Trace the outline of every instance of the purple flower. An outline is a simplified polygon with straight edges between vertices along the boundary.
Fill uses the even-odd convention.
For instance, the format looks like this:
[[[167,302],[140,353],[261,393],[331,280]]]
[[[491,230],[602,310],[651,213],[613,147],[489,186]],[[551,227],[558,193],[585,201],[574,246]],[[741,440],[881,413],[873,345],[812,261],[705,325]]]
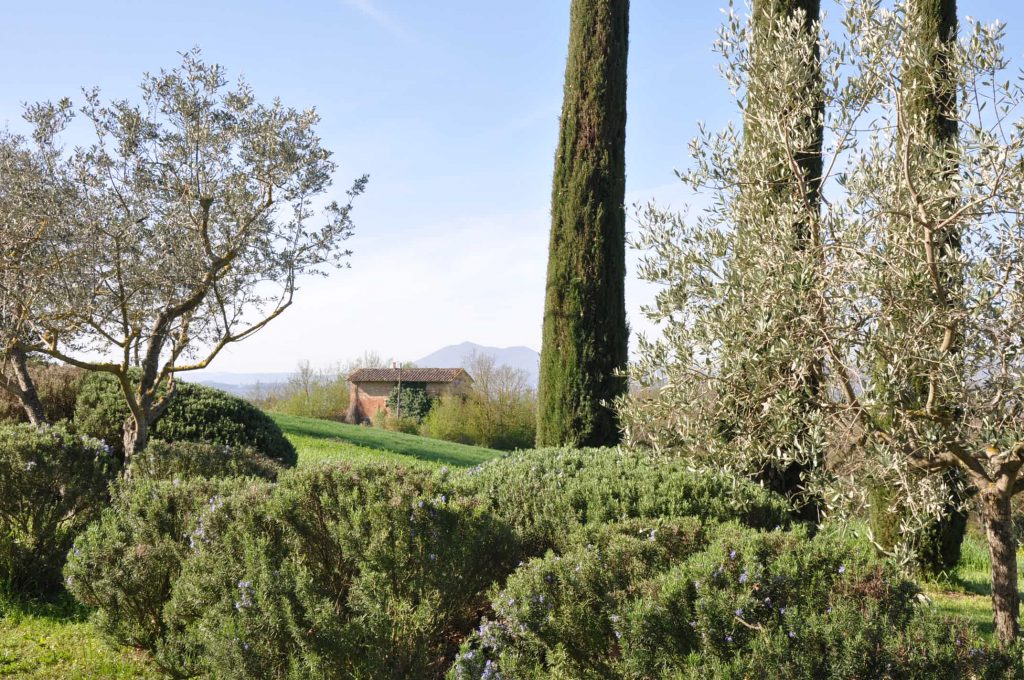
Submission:
[[[779,610],[780,615],[782,615],[784,616],[786,612],[786,607],[780,607]]]
[[[840,565],[838,569],[838,573],[841,574],[845,573],[846,569],[844,565]]]
[[[748,578],[748,574],[745,570],[739,577],[739,582],[740,584],[744,584],[747,582]]]
[[[741,617],[745,611],[741,608],[739,608],[735,610],[735,614],[737,617]]]
[[[733,641],[733,636],[730,635],[726,635],[725,637],[725,641],[729,643],[732,643]]]
[[[735,559],[737,554],[735,550],[731,550],[729,554],[729,558],[730,560],[734,560]]]
[[[794,639],[796,637],[795,632],[791,631],[788,632],[788,636],[790,639]]]

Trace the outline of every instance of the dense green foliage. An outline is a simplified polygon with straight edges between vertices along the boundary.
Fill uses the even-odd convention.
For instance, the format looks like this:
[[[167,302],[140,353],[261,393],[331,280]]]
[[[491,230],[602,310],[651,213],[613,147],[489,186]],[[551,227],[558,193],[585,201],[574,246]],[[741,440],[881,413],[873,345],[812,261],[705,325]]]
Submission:
[[[401,678],[536,678],[741,677],[776,666],[793,678],[903,678],[1004,677],[1009,658],[993,652],[960,624],[938,623],[916,600],[917,589],[876,559],[869,545],[793,525],[784,499],[746,481],[609,449],[584,450],[552,449],[517,453],[459,473],[375,463],[319,465],[283,473],[276,485],[252,478],[123,481],[116,484],[113,504],[76,542],[66,569],[68,588],[84,603],[99,609],[99,623],[116,641],[149,650],[157,663],[171,674],[220,677]]]
[[[76,539],[65,569],[67,589],[83,603],[99,610],[99,624],[116,642],[155,651],[168,634],[168,624],[163,612],[183,563],[208,542],[216,531],[223,531],[239,513],[258,507],[270,488],[262,481],[240,478],[236,479],[195,479],[178,482],[161,480],[140,480],[118,484],[110,507]],[[225,509],[225,502],[229,498],[235,501]]]
[[[100,608],[103,625],[117,640],[151,650],[161,665],[180,673],[208,672],[217,677],[280,677],[290,673],[303,677],[431,677],[444,670],[438,667],[454,634],[467,629],[488,585],[512,568],[512,534],[487,516],[477,499],[457,495],[445,475],[382,465],[312,467],[286,476],[274,488],[252,481],[133,482],[122,487],[113,507],[77,541],[67,569],[70,590],[85,603]]]
[[[435,399],[427,393],[425,384],[419,383],[403,383],[399,389],[398,385],[390,391],[387,401],[387,406],[390,413],[397,418],[408,418],[418,422],[424,418],[435,403]]]
[[[646,454],[615,449],[546,449],[520,452],[470,470],[464,481],[473,492],[488,500],[494,513],[514,528],[519,538],[532,554],[541,554],[549,547],[557,546],[573,527],[631,518],[647,518],[693,516],[712,521],[738,520],[750,526],[767,529],[791,523],[791,511],[783,499],[752,483],[712,471],[693,471],[682,460],[655,461]]]
[[[251,448],[189,441],[169,442],[152,439],[145,449],[136,455],[133,465],[133,479],[181,480],[195,478],[254,477],[275,481],[282,468],[280,464]]]
[[[626,391],[626,381],[618,372],[626,369],[628,336],[624,299],[625,259],[625,138],[629,0],[573,0],[570,12],[570,31],[559,142],[556,154],[552,198],[552,223],[549,249],[538,398],[537,446],[599,446],[617,443],[620,437],[617,418],[609,403]]]
[[[531,395],[501,401],[490,399],[483,395],[475,393],[465,397],[458,395],[446,395],[437,401],[423,421],[420,431],[424,436],[507,451],[532,447],[536,434],[536,401]]]
[[[287,466],[294,465],[297,459],[295,450],[271,418],[245,400],[215,389],[192,383],[178,383],[177,392],[166,412],[156,423],[151,433],[154,438],[170,441],[205,442],[233,446],[248,446]],[[76,405],[75,422],[79,431],[101,439],[119,452],[123,449],[123,426],[129,414],[127,404],[116,379],[109,374],[92,373],[83,381]]]
[[[0,425],[0,589],[24,593],[49,594],[59,589],[65,556],[75,536],[91,521],[97,517],[106,503],[108,483],[116,476],[116,460],[99,441],[74,435],[64,424],[37,429],[27,424]]]
[[[977,636],[960,625],[937,622],[918,606],[915,587],[876,559],[869,547],[829,535],[808,536],[804,530],[759,532],[733,524],[719,525],[705,537],[693,522],[664,520],[645,524],[607,525],[602,532],[573,536],[562,551],[532,560],[516,571],[492,597],[493,618],[487,618],[462,646],[448,677],[452,680],[485,677],[526,678],[744,678],[771,672],[773,678],[919,678],[1008,677],[1012,662],[1008,656],[990,653]]]

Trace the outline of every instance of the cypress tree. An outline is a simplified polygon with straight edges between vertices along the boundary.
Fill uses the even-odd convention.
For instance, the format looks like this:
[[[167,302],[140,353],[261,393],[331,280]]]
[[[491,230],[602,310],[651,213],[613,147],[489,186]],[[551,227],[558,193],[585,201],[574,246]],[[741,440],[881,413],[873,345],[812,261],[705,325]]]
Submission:
[[[948,148],[957,141],[959,132],[955,83],[949,71],[948,50],[957,37],[958,25],[956,0],[909,0],[906,7],[907,16],[905,40],[917,53],[903,65],[901,74],[902,114],[905,120],[904,142],[913,158],[909,162],[930,162],[927,157],[938,152],[940,158],[946,154],[950,160],[943,160],[940,174],[952,180],[957,176],[957,164]],[[955,502],[945,507],[945,517],[929,524],[913,541],[918,553],[918,563],[925,570],[936,574],[952,569],[959,560],[960,548],[966,529],[966,513],[959,509],[959,499],[968,487],[964,475],[957,470],[950,469],[943,477],[953,491]],[[930,366],[925,360],[894,386],[885,386],[886,361],[879,360],[876,370],[882,389],[898,389],[899,410],[923,409],[928,399]],[[949,261],[961,247],[960,234],[955,229],[934,235],[940,258]],[[886,523],[898,523],[900,516],[877,513],[878,520],[872,522],[875,533],[889,539],[880,541],[887,548],[896,542],[898,534],[892,530],[886,531]],[[949,297],[936,295],[931,302],[944,313],[951,313],[956,301]],[[956,275],[946,265],[941,272],[946,289],[956,290]],[[882,413],[877,416],[892,425],[893,413]],[[893,324],[917,326],[916,321],[897,319]],[[919,234],[912,226],[906,238],[917,239]],[[952,186],[942,192],[949,196],[956,196],[956,188]],[[955,358],[959,342],[955,339],[950,352]],[[875,494],[884,505],[885,494],[876,489]],[[954,421],[963,417],[960,412],[948,414]],[[911,328],[901,328],[898,332],[916,332]]]
[[[747,446],[766,451],[766,460],[750,472],[761,482],[792,499],[808,519],[817,519],[817,504],[804,493],[803,474],[821,463],[820,448],[813,440],[809,425],[821,403],[822,367],[820,356],[810,364],[803,359],[809,354],[790,341],[809,342],[816,334],[806,326],[812,322],[818,256],[814,253],[821,201],[824,100],[816,31],[820,10],[820,0],[756,0],[752,3],[750,56],[739,168],[741,214],[746,218],[737,222],[736,250],[727,266],[733,292],[727,309],[733,320],[723,341],[719,377],[727,388],[718,398],[722,401],[719,434],[728,443],[742,438]],[[777,63],[782,37],[813,47],[804,68],[787,70],[788,80],[780,84]],[[774,291],[780,303],[766,310],[751,309],[746,294],[766,287]],[[802,19],[797,35],[790,35],[783,26],[798,16]],[[787,451],[791,463],[780,463],[771,452]],[[763,394],[772,405],[751,398],[747,394]],[[797,214],[791,224],[778,214]],[[787,128],[788,139],[779,134],[779,125]],[[734,389],[744,393],[733,399]],[[786,111],[798,112],[790,119]]]
[[[610,402],[625,392],[626,381],[616,373],[625,369],[628,357],[628,335],[624,297],[625,261],[625,138],[629,0],[573,0],[571,5],[569,51],[565,75],[564,96],[553,184],[552,213],[538,398],[537,446],[597,446],[618,443],[620,436],[617,419]]]

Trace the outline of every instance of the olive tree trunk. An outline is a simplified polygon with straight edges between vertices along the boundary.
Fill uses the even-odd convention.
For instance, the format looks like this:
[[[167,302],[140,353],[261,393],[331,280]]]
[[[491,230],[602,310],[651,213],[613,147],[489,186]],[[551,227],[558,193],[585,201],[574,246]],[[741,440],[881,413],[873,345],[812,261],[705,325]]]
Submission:
[[[981,500],[981,510],[985,526],[991,562],[992,602],[995,631],[1001,647],[1008,646],[1016,640],[1019,632],[1019,605],[1017,547],[1012,520],[1011,497],[1008,492],[996,490],[983,492]]]
[[[45,411],[37,389],[29,371],[27,357],[24,351],[17,347],[10,351],[10,365],[14,376],[5,380],[5,388],[18,399],[31,424],[38,427],[46,423]]]

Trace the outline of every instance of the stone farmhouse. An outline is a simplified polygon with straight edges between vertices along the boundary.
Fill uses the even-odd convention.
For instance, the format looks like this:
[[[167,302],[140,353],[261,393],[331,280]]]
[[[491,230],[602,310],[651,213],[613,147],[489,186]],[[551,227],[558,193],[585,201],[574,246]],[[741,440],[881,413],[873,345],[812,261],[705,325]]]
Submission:
[[[444,394],[466,394],[471,388],[473,379],[464,369],[458,368],[366,368],[357,370],[348,377],[350,389],[349,409],[345,420],[350,423],[362,423],[370,421],[378,411],[388,412],[387,400],[392,390],[400,384],[405,387],[414,386],[423,387],[429,395],[438,397]]]

